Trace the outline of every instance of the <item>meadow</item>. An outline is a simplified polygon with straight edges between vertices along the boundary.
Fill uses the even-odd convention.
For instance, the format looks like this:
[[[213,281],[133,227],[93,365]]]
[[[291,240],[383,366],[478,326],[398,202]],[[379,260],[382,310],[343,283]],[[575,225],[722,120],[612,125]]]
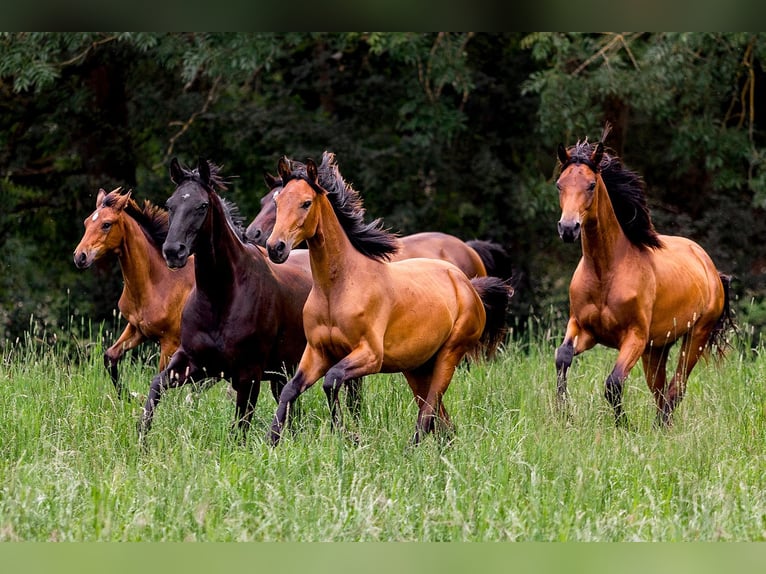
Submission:
[[[199,393],[187,388],[167,392],[158,408],[146,448],[139,447],[136,426],[144,395],[156,370],[156,355],[138,353],[120,367],[122,379],[139,398],[119,401],[102,363],[101,333],[64,344],[43,344],[34,336],[4,345],[0,370],[0,541],[475,541],[761,541],[766,539],[766,362],[763,346],[750,343],[745,331],[722,362],[701,362],[695,370],[670,430],[654,426],[654,405],[638,365],[624,387],[628,428],[615,429],[611,410],[603,396],[603,385],[616,353],[601,346],[575,359],[570,374],[571,409],[568,418],[556,412],[553,354],[561,333],[541,321],[531,324],[525,341],[510,340],[496,360],[460,366],[444,400],[457,427],[451,441],[429,436],[418,448],[409,445],[417,410],[402,375],[379,375],[366,378],[359,420],[345,416],[346,426],[360,438],[355,444],[345,432],[332,432],[321,384],[303,394],[292,432],[274,449],[263,440],[276,406],[267,387],[262,390],[247,443],[241,445],[229,432],[235,409],[223,382]]]

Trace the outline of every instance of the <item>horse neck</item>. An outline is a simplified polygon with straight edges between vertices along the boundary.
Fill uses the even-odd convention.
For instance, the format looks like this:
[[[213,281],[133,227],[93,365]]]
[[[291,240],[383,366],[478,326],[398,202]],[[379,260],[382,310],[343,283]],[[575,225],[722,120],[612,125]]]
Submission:
[[[150,291],[169,271],[159,247],[152,243],[137,221],[123,213],[123,228],[124,232],[118,258],[121,266],[125,288],[133,300],[140,301],[150,296]]]
[[[198,290],[219,291],[230,287],[240,280],[242,269],[247,269],[245,259],[254,260],[242,241],[237,236],[228,221],[223,204],[217,196],[211,193],[210,212],[205,222],[199,231],[195,246],[195,279]]]
[[[581,241],[583,256],[591,261],[596,271],[600,275],[609,271],[613,266],[613,262],[630,243],[625,235],[614,211],[608,192],[600,175],[598,175],[596,193],[594,200],[593,213],[589,212],[582,225]]]
[[[338,219],[329,200],[325,195],[318,195],[315,202],[316,208],[320,210],[320,215],[315,235],[306,239],[308,247],[312,274],[315,287],[326,290],[330,289],[335,281],[350,273],[350,264],[363,256],[354,248]]]

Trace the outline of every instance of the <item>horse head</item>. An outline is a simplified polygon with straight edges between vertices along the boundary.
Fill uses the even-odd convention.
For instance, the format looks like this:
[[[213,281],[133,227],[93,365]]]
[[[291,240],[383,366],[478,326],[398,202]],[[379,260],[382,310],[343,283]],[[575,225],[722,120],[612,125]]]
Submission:
[[[274,200],[274,195],[277,190],[281,189],[283,180],[268,173],[264,173],[264,179],[269,190],[260,200],[260,211],[248,226],[245,232],[246,241],[265,247],[268,238],[272,231],[276,217],[276,206]]]
[[[177,158],[172,158],[170,166],[170,178],[178,186],[166,203],[169,219],[169,225],[167,237],[162,248],[163,255],[169,268],[179,268],[185,266],[189,257],[193,254],[197,237],[209,213],[210,195],[212,191],[210,166],[206,160],[199,158],[196,169],[189,170],[181,166]]]
[[[96,208],[84,221],[85,232],[73,254],[73,259],[76,266],[81,269],[88,268],[96,260],[106,254],[118,250],[123,238],[123,233],[120,225],[122,211],[130,200],[131,191],[122,194],[122,187],[119,187],[107,194],[103,188],[97,193]]]

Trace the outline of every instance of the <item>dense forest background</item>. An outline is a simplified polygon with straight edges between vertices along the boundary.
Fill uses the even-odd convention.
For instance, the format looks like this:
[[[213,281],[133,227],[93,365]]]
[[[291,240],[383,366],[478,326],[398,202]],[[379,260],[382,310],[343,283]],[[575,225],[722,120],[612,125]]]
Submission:
[[[564,244],[557,238],[556,145],[599,136],[605,120],[615,126],[606,144],[645,179],[655,225],[661,233],[690,236],[708,250],[721,271],[732,274],[738,320],[759,332],[766,328],[766,248],[766,165],[766,72],[766,33],[213,33],[1,33],[0,48],[0,345],[33,330],[52,338],[87,322],[113,321],[122,283],[116,259],[81,272],[72,263],[72,253],[83,232],[82,220],[94,209],[97,189],[132,188],[134,197],[163,205],[174,189],[167,171],[172,156],[191,166],[201,156],[223,165],[223,175],[237,176],[227,194],[249,221],[257,212],[265,188],[263,172],[274,172],[281,154],[300,160],[334,151],[345,179],[362,192],[369,218],[383,217],[390,228],[404,234],[428,230],[444,231],[465,239],[489,239],[503,244],[511,254],[517,286],[513,314],[520,335],[531,321],[555,321],[564,329],[568,283],[580,254],[579,246]]]

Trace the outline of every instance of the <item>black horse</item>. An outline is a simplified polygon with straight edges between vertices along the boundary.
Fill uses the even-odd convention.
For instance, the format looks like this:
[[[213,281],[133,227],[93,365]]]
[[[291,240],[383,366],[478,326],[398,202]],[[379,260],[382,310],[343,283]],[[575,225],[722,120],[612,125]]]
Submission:
[[[236,393],[236,417],[233,429],[240,429],[244,439],[256,404],[262,380],[270,380],[273,397],[278,400],[281,388],[298,363],[306,343],[301,311],[313,283],[307,257],[297,258],[286,265],[273,265],[262,248],[243,242],[242,227],[231,204],[222,199],[215,190],[226,190],[226,181],[220,176],[218,166],[200,159],[195,170],[184,169],[175,157],[170,164],[170,175],[177,188],[168,201],[169,227],[162,253],[169,268],[182,268],[193,253],[196,282],[183,310],[181,321],[181,343],[168,364],[152,381],[139,426],[140,438],[144,439],[151,426],[155,409],[165,389],[217,378],[228,379]]]

